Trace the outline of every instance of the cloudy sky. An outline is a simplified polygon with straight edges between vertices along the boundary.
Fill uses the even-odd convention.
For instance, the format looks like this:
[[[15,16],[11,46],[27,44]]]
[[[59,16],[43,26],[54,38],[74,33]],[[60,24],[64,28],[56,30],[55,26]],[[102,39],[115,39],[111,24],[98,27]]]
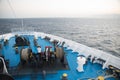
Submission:
[[[41,17],[88,17],[98,15],[107,15],[116,14],[120,14],[120,0],[0,0],[0,18],[15,18],[15,17],[20,18],[24,18]],[[11,8],[12,6],[12,10]]]

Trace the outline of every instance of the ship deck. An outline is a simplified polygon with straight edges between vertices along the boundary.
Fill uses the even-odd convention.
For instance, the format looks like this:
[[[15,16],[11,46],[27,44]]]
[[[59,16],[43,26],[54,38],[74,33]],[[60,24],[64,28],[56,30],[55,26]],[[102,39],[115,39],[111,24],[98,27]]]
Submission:
[[[103,70],[102,67],[102,65],[97,63],[91,63],[89,60],[84,66],[84,72],[78,72],[76,69],[78,65],[77,63],[77,59],[78,53],[76,52],[72,52],[72,50],[68,49],[65,47],[64,46],[64,50],[66,54],[66,58],[68,62],[69,68],[70,69],[63,70],[65,69],[61,70],[53,71],[53,73],[49,73],[49,70],[47,73],[45,77],[45,80],[60,80],[63,73],[67,73],[68,75],[68,80],[78,80],[82,79],[83,80],[87,80],[89,78],[97,78],[99,76],[104,76],[106,72],[106,69]],[[20,53],[16,54],[14,47],[13,47],[15,43],[15,37],[11,37],[9,40],[7,45],[3,46],[4,47],[0,50],[0,54],[1,52],[3,56],[4,55],[5,60],[9,60],[9,67],[11,68],[15,68],[18,64],[19,66],[20,58]],[[43,75],[41,74],[27,74],[25,75],[13,75],[14,79],[17,80],[43,80]],[[41,46],[43,52],[45,50],[45,46],[52,46],[52,50],[54,51],[54,48],[52,43],[48,41],[43,39],[40,37],[38,37],[37,41],[40,46]],[[29,38],[30,42],[30,47],[31,47],[33,52],[36,53],[37,53],[37,48],[34,44],[33,42],[34,38],[34,36],[29,36],[31,35],[27,36]],[[113,78],[109,78],[106,80],[116,80]],[[19,51],[23,47],[18,47]],[[0,43],[3,44],[3,42],[1,39]],[[29,46],[23,46],[27,48]]]

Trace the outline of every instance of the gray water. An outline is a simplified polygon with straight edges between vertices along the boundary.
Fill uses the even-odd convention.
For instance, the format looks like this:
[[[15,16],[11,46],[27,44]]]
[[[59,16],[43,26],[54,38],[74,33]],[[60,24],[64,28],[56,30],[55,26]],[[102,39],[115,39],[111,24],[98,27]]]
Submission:
[[[35,19],[23,19],[24,25],[24,27],[34,27],[36,30],[37,31],[48,33],[58,36],[75,41],[88,46],[91,47],[108,52],[115,55],[120,57],[120,18],[102,19],[102,18],[97,19],[87,18],[39,18]],[[12,28],[21,27],[21,19],[0,19],[0,34],[11,32],[11,30]]]

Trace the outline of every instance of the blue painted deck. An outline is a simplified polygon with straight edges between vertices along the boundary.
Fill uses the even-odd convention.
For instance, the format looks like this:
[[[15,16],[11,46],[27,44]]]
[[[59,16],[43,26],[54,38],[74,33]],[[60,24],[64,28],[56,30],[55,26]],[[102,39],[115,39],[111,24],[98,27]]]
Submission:
[[[68,50],[65,48],[64,47],[66,55],[69,65],[70,69],[71,70],[60,70],[55,74],[48,74],[46,75],[46,79],[44,80],[61,80],[61,77],[63,73],[67,73],[68,75],[68,80],[77,80],[79,78],[95,78],[101,75],[104,75],[102,74],[102,70],[104,72],[106,71],[102,69],[102,65],[98,64],[97,63],[93,64],[90,62],[88,62],[88,63],[84,65],[84,72],[79,72],[75,69],[77,68],[76,58],[78,54],[77,53],[73,53],[72,50]],[[10,67],[13,67],[18,65],[20,61],[20,54],[16,54],[13,45],[14,47],[15,42],[15,38],[13,37],[9,39],[9,44],[5,45],[7,46],[4,46],[2,50],[0,50],[0,54],[1,52],[3,56],[4,54],[5,59],[9,59],[10,61]],[[15,80],[33,80],[31,79],[36,80],[43,80],[42,77],[42,75],[37,75],[33,76],[29,75],[24,76],[15,77],[14,76]],[[45,46],[52,46],[52,50],[54,50],[53,46],[54,45],[50,43],[50,42],[40,38],[40,36],[37,41],[40,46],[41,46],[43,52],[45,48]],[[30,47],[31,47],[33,52],[36,53],[37,53],[37,48],[35,47],[33,42],[34,36],[28,36],[28,38],[30,42]],[[113,78],[109,78],[111,79],[106,79],[109,80],[116,80]],[[101,71],[101,73],[98,74],[98,71]],[[21,48],[22,47],[19,47],[19,51]],[[3,43],[2,40],[0,43]],[[86,80],[88,79],[84,79],[82,80]]]

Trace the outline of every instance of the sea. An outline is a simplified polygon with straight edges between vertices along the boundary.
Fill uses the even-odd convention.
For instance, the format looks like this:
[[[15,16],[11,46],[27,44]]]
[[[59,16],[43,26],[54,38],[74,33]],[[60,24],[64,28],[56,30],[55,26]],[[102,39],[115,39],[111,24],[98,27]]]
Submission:
[[[23,27],[30,28],[32,27],[33,28],[37,31],[43,32],[51,34],[58,36],[75,41],[82,44],[104,51],[117,56],[120,57],[120,18],[24,18],[22,19],[0,19],[0,34],[8,33],[11,32],[11,29],[16,28],[18,28],[22,26],[22,20],[23,22]]]

